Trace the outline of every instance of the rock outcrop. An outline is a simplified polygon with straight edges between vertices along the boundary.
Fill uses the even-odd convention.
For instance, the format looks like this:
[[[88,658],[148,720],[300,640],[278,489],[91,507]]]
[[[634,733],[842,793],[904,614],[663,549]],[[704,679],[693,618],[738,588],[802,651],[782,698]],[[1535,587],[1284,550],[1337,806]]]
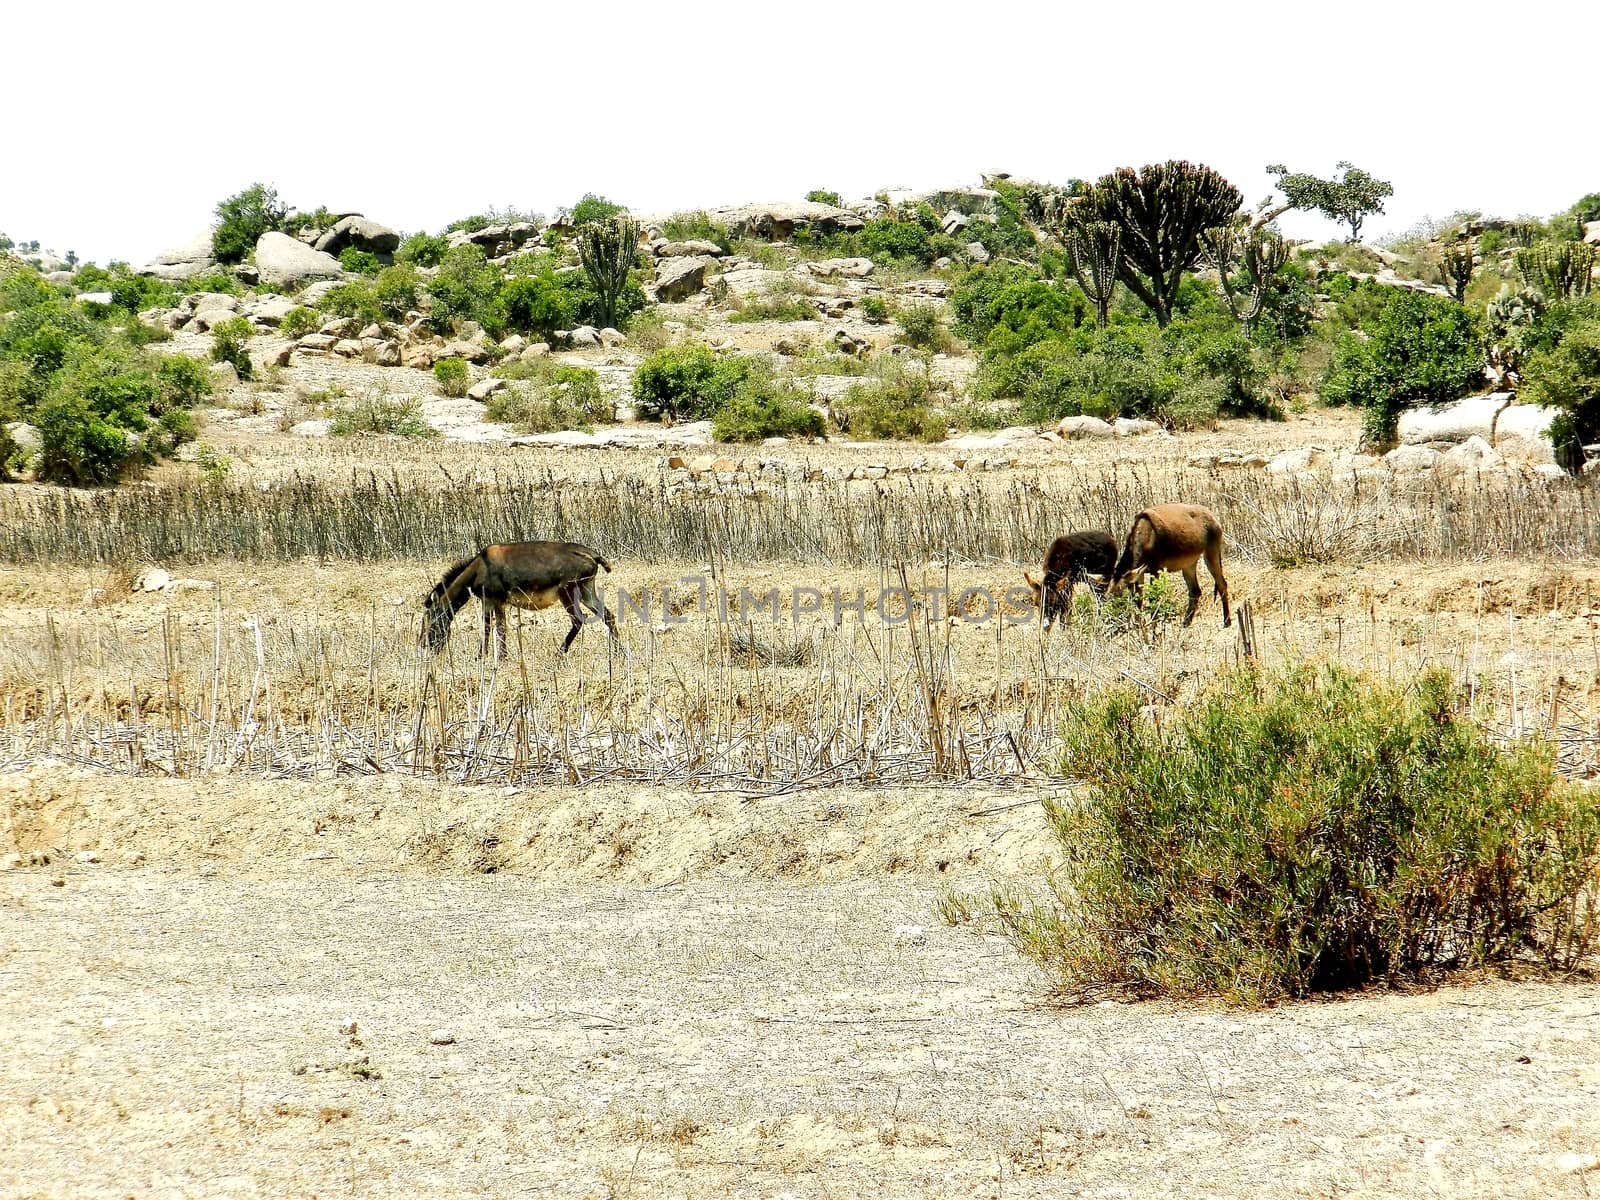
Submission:
[[[256,243],[255,258],[261,280],[273,287],[293,289],[319,280],[338,279],[343,273],[338,260],[331,255],[308,246],[289,235],[269,230]]]

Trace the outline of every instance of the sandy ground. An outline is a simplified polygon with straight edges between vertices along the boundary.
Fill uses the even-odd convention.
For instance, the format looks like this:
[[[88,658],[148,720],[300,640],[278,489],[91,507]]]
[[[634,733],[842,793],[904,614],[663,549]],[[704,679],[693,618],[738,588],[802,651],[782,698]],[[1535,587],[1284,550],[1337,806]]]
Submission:
[[[1490,983],[1249,1013],[1117,1004],[1066,1010],[1041,1007],[1035,983],[1005,946],[938,924],[930,910],[941,883],[925,876],[835,883],[700,879],[665,887],[586,884],[517,874],[435,878],[359,868],[335,859],[264,872],[242,861],[199,872],[69,865],[0,876],[0,1029],[9,1051],[0,1090],[0,1194],[8,1196],[1107,1196],[1587,1196],[1600,1179],[1600,986]]]

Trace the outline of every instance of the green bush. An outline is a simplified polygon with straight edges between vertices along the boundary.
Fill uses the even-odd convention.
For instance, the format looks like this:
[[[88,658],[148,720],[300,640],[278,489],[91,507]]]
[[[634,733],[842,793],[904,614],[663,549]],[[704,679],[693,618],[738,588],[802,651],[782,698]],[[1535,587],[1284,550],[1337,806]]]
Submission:
[[[790,282],[771,287],[762,295],[741,301],[738,308],[728,315],[729,321],[735,323],[749,323],[765,321],[814,321],[818,319],[818,309]]]
[[[1048,883],[1054,902],[1041,906],[1001,892],[991,906],[1009,940],[1045,970],[1062,993],[1078,999],[1110,991],[1142,996],[1221,996],[1243,1004],[1263,1004],[1316,992],[1428,978],[1437,970],[1508,962],[1528,954],[1557,969],[1575,966],[1594,947],[1596,870],[1600,867],[1600,810],[1593,799],[1554,775],[1551,747],[1522,741],[1503,751],[1472,719],[1444,672],[1429,671],[1405,687],[1338,668],[1305,666],[1268,675],[1238,669],[1224,675],[1188,709],[1146,716],[1145,697],[1127,688],[1071,709],[1064,728],[1063,772],[1091,786],[1048,812],[1067,861]]]
[[[487,402],[488,419],[511,425],[525,432],[540,433],[574,429],[591,430],[595,424],[612,421],[615,409],[601,389],[598,373],[594,369],[558,364],[543,358],[522,374],[527,381],[494,394]]]
[[[155,408],[158,415],[171,410],[192,408],[211,397],[214,389],[214,378],[203,360],[185,354],[158,356],[156,367],[156,375],[159,386],[159,401]]]
[[[931,230],[918,221],[886,217],[879,217],[867,222],[857,235],[862,252],[881,264],[907,260],[924,268],[942,255],[953,253],[957,248],[953,240],[938,232],[937,222]]]
[[[938,399],[926,370],[917,365],[907,365],[895,360],[886,360],[872,380],[852,385],[837,405],[852,436],[891,440],[940,441],[948,435],[949,416],[934,407]]]
[[[339,254],[339,263],[344,270],[361,275],[376,275],[382,268],[382,264],[376,255],[349,245]]]
[[[626,212],[626,208],[592,193],[587,193],[572,207],[569,217],[570,224],[576,225],[609,220]]]
[[[264,233],[283,229],[288,213],[287,208],[280,203],[275,189],[260,182],[218,203],[216,210],[218,221],[212,237],[213,252],[220,263],[229,264],[241,262],[254,251],[256,243]]]
[[[1523,359],[1520,399],[1561,409],[1552,429],[1559,462],[1570,471],[1579,471],[1583,462],[1582,446],[1600,439],[1600,301],[1592,297],[1578,304],[1562,306],[1550,314],[1544,342]]]
[[[893,312],[889,304],[883,297],[875,295],[866,295],[859,301],[858,308],[863,318],[870,323],[877,324],[887,323]]]
[[[246,317],[238,316],[221,322],[211,327],[212,342],[211,357],[214,362],[227,362],[233,365],[240,380],[251,379],[253,367],[247,350],[247,342],[254,332],[252,324]]]
[[[717,245],[726,251],[731,249],[732,243],[726,226],[714,220],[704,210],[674,213],[661,226],[663,236],[673,241],[707,241]]]
[[[669,417],[675,420],[708,418],[735,394],[752,373],[752,361],[742,356],[720,358],[706,346],[697,343],[666,347],[649,356],[636,371],[633,382],[633,395],[644,415],[651,417]]]
[[[428,316],[428,324],[440,333],[449,333],[462,321],[475,321],[492,336],[500,337],[505,331],[505,315],[499,301],[504,278],[500,268],[487,262],[483,251],[475,245],[468,244],[451,249],[443,256],[436,275],[427,281],[426,288],[433,301]]]
[[[282,319],[279,328],[283,336],[294,339],[316,332],[323,322],[322,314],[315,308],[296,304]]]
[[[934,304],[911,304],[900,309],[896,316],[901,331],[895,337],[896,342],[933,353],[944,353],[953,347],[953,341],[943,322],[940,307]]]
[[[32,415],[41,443],[34,462],[36,474],[42,480],[74,486],[105,486],[116,482],[137,460],[126,430],[92,409],[81,397],[71,395],[48,401]]]
[[[805,198],[808,202],[824,204],[842,208],[842,200],[840,194],[835,191],[819,189],[808,191]]]
[[[1045,281],[1026,268],[1008,264],[975,268],[966,274],[951,292],[951,307],[956,331],[974,345],[993,353],[1015,353],[1040,341],[1066,336],[1092,319],[1091,305],[1076,286]]]
[[[811,407],[804,396],[792,388],[781,384],[765,373],[756,372],[727,400],[715,412],[712,419],[715,441],[729,443],[756,442],[770,437],[811,438],[821,436],[825,428],[824,417]]]
[[[181,294],[214,293],[241,296],[245,294],[246,289],[236,276],[227,271],[212,271],[180,281],[175,286],[176,291]]]
[[[431,267],[439,265],[449,248],[448,238],[419,231],[405,239],[396,252],[395,257],[396,262],[421,267]]]
[[[439,360],[433,365],[433,374],[442,395],[453,398],[464,397],[471,384],[471,374],[467,363],[460,358],[452,357]]]
[[[332,410],[329,431],[332,436],[391,435],[411,439],[434,438],[439,433],[423,419],[420,412],[421,402],[415,397],[391,397],[382,393],[371,393],[336,405]]]
[[[583,303],[585,289],[565,282],[580,274],[571,272],[561,277],[547,266],[537,273],[514,275],[507,280],[501,292],[500,301],[508,327],[519,332],[535,334],[546,340],[557,330],[570,329],[578,322],[578,315]]]
[[[1392,441],[1401,412],[1421,404],[1450,402],[1468,393],[1480,381],[1484,354],[1471,314],[1461,305],[1445,298],[1394,288],[1396,294],[1389,299],[1368,338],[1348,334],[1338,342],[1319,391],[1325,403],[1348,404],[1364,407],[1364,432],[1371,443],[1382,445]]]

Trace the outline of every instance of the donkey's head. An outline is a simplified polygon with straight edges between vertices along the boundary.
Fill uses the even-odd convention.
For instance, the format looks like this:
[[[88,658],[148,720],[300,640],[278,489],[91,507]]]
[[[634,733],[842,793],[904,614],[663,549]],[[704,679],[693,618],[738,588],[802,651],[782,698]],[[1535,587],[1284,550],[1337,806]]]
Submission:
[[[455,609],[441,585],[433,589],[423,603],[420,643],[428,650],[436,654],[442,652],[447,644],[451,625],[455,614]]]

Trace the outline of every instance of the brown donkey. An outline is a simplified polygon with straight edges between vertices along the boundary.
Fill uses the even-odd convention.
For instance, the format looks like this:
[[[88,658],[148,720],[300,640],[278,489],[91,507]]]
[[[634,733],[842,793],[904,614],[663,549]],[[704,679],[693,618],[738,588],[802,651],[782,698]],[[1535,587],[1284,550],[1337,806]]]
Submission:
[[[1223,611],[1224,627],[1232,625],[1228,586],[1222,570],[1222,527],[1215,514],[1202,506],[1170,502],[1147,509],[1136,516],[1114,570],[1113,595],[1133,587],[1137,600],[1141,594],[1142,575],[1166,571],[1182,572],[1188,587],[1189,604],[1183,623],[1186,627],[1194,618],[1201,596],[1196,563],[1204,557]]]
[[[483,635],[479,655],[488,653],[492,633],[497,654],[505,652],[506,605],[538,611],[562,603],[573,621],[560,650],[565,654],[585,623],[583,609],[604,620],[613,642],[620,640],[614,616],[601,600],[594,584],[599,570],[611,571],[610,565],[599,552],[576,543],[547,541],[488,545],[476,555],[451,566],[424,601],[423,640],[436,654],[444,649],[455,614],[475,595],[482,605]]]
[[[1045,631],[1049,630],[1058,617],[1065,622],[1070,612],[1070,603],[1074,586],[1081,580],[1095,587],[1089,576],[1098,575],[1110,582],[1117,557],[1117,546],[1110,534],[1097,530],[1078,530],[1054,539],[1047,549],[1043,565],[1043,581],[1037,581],[1025,570],[1024,577],[1032,591],[1035,605],[1041,607]]]

